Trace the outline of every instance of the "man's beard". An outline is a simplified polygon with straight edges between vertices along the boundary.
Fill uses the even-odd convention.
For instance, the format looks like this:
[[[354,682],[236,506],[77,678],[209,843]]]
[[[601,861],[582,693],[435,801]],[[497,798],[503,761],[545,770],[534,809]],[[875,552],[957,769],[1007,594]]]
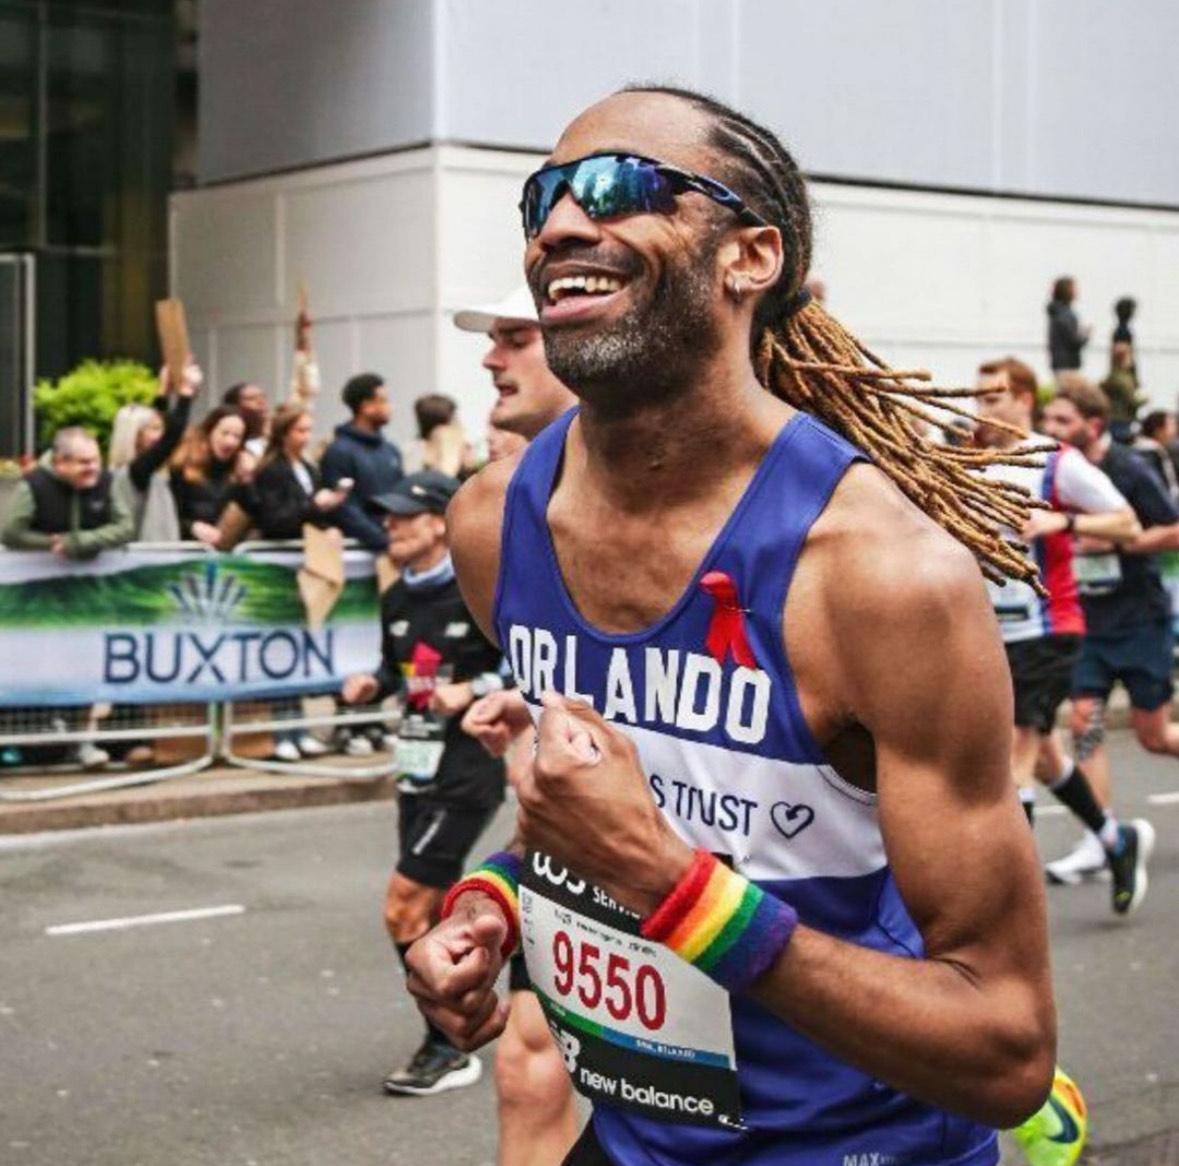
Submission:
[[[715,261],[718,242],[708,237],[693,260],[664,273],[648,302],[633,304],[617,322],[588,335],[560,329],[544,332],[546,359],[551,371],[580,397],[596,407],[623,413],[684,394],[690,386],[703,358],[714,353],[720,341],[716,316]]]

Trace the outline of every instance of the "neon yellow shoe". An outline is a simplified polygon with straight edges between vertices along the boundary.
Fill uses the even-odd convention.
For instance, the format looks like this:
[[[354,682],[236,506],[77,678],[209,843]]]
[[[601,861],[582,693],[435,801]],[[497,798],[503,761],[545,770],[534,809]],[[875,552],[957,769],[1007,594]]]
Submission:
[[[1087,1108],[1079,1087],[1057,1066],[1051,1096],[1041,1109],[1012,1132],[1022,1149],[1030,1166],[1074,1166],[1085,1144],[1087,1135]]]

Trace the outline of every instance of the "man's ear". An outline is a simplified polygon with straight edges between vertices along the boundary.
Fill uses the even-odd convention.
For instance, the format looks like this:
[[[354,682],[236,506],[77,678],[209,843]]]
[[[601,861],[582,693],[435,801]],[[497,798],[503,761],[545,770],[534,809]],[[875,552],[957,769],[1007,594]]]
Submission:
[[[769,225],[745,227],[738,231],[718,250],[718,260],[721,266],[723,282],[727,293],[738,302],[750,294],[755,300],[777,283],[783,267],[784,255],[781,233],[778,228]]]

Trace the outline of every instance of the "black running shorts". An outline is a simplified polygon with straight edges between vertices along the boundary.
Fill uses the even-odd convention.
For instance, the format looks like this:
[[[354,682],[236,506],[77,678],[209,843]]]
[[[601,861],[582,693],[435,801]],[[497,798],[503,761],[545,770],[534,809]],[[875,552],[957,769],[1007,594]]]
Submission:
[[[1142,624],[1109,636],[1087,636],[1073,675],[1073,694],[1107,699],[1119,679],[1127,689],[1133,709],[1150,712],[1170,702],[1173,696],[1174,636],[1169,621]]]
[[[509,990],[513,992],[522,991],[532,991],[531,981],[523,955],[517,952],[509,960]]]
[[[399,798],[399,838],[400,854],[396,869],[403,876],[425,886],[445,890],[461,879],[466,870],[470,853],[481,834],[495,816],[496,808],[465,808],[450,802],[439,801],[425,794],[402,794]]]
[[[1081,653],[1082,637],[1075,635],[1055,635],[1005,645],[1014,687],[1014,723],[1018,726],[1032,728],[1042,734],[1051,732],[1058,710],[1072,690],[1073,667]]]
[[[577,1142],[564,1160],[563,1166],[615,1166],[613,1160],[607,1156],[596,1136],[593,1120],[591,1116]]]

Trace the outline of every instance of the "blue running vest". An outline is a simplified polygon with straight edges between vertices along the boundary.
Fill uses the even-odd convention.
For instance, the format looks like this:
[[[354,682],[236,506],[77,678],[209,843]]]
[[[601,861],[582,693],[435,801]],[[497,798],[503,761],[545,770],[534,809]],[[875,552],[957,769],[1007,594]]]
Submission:
[[[565,438],[576,411],[571,411],[536,437],[508,486],[494,624],[523,693],[534,709],[545,687],[585,698],[635,740],[655,802],[682,839],[731,859],[736,870],[794,906],[804,924],[853,944],[907,958],[922,958],[923,942],[896,889],[884,852],[874,797],[846,782],[827,764],[804,719],[782,636],[782,615],[793,572],[807,535],[848,467],[864,455],[808,415],[799,412],[783,427],[683,595],[661,619],[643,631],[610,635],[591,626],[576,609],[562,579],[545,514],[562,462]],[[596,1100],[593,1119],[600,1144],[619,1166],[991,1166],[999,1161],[995,1131],[934,1109],[841,1062],[747,998],[730,999],[743,1130],[708,1128],[650,1117]],[[718,598],[700,583],[720,571],[734,584],[740,613],[728,612],[719,626],[732,632],[736,616],[756,667],[740,666],[733,651],[716,652]]]

